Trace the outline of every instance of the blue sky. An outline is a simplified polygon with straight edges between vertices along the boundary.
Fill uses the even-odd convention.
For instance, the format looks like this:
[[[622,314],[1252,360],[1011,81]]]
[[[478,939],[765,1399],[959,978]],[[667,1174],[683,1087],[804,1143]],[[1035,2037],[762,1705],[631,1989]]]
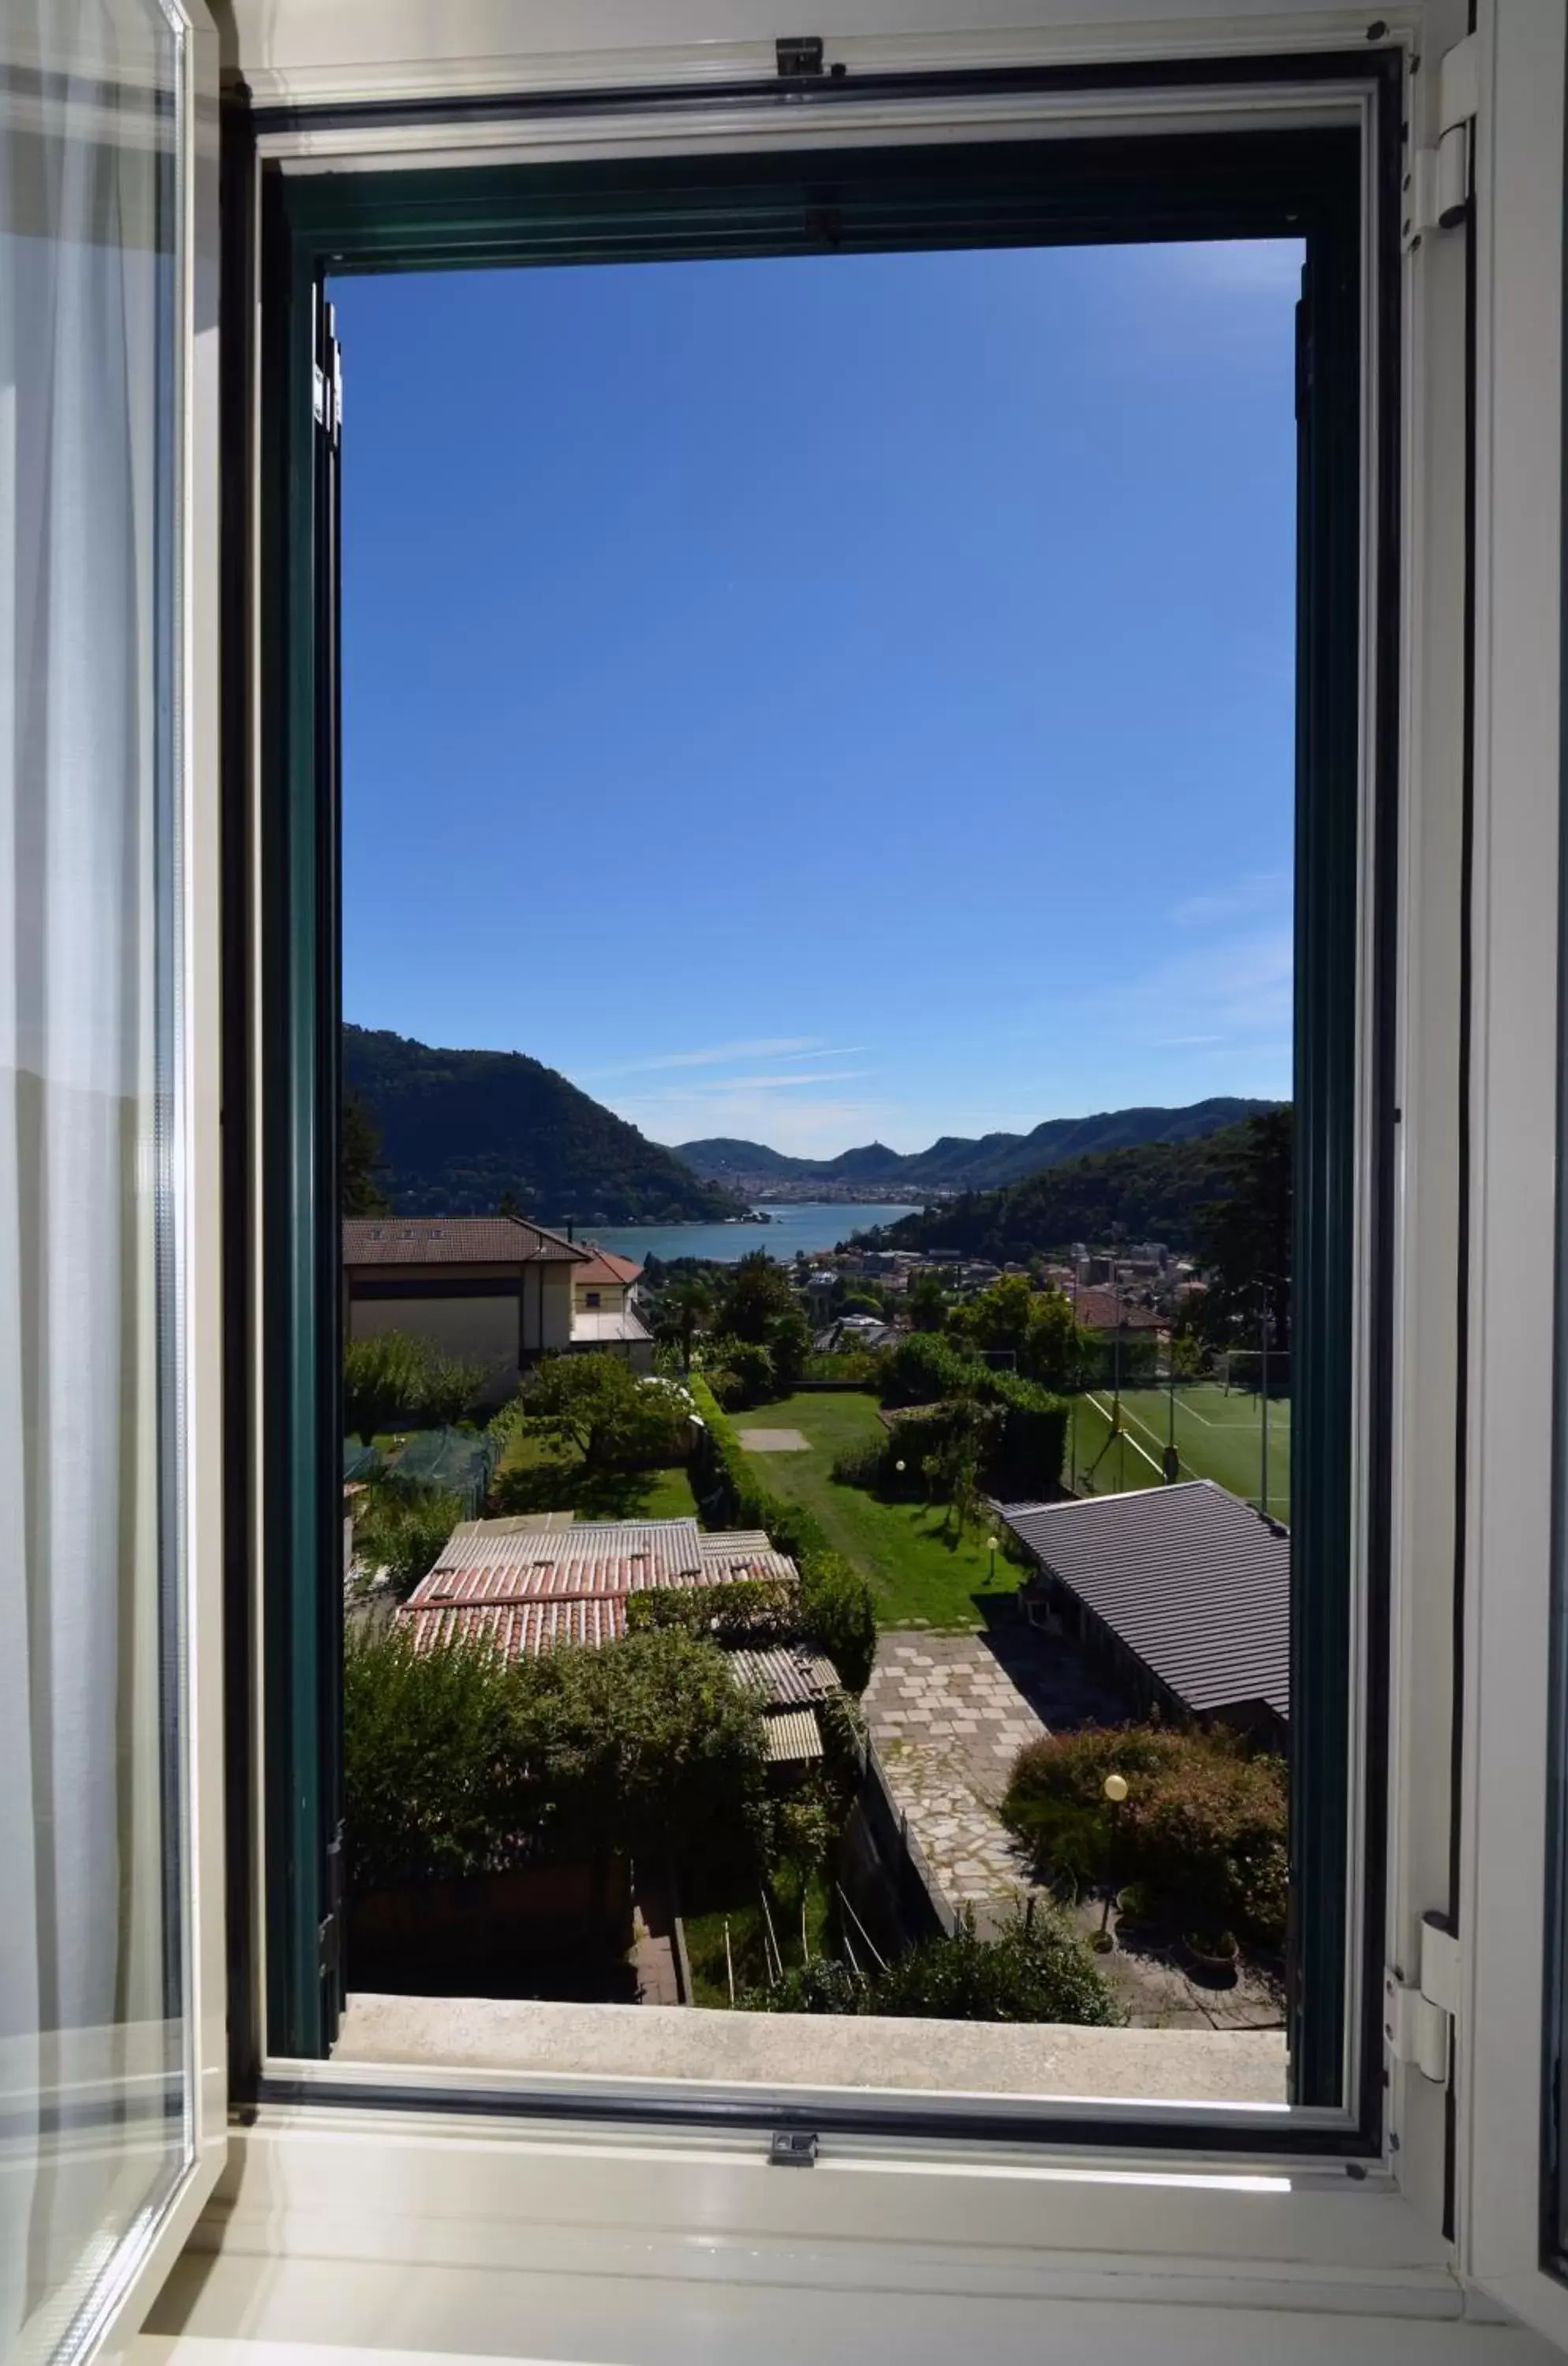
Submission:
[[[444,274],[335,283],[344,363],[344,1008],[348,1018],[442,1044],[524,1050],[548,1062],[661,1142],[734,1133],[815,1155],[878,1137],[897,1148],[1126,1104],[1289,1091],[1294,580],[1293,245],[1219,244]]]

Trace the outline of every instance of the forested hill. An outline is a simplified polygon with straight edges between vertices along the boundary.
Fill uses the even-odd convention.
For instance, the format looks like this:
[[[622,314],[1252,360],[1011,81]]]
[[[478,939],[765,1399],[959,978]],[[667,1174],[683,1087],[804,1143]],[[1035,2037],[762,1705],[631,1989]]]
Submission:
[[[991,1190],[1072,1159],[1149,1143],[1178,1143],[1200,1138],[1278,1106],[1270,1101],[1218,1097],[1179,1108],[1136,1107],[1077,1118],[1045,1120],[1026,1134],[995,1132],[977,1138],[943,1136],[922,1151],[901,1155],[878,1143],[844,1151],[832,1159],[815,1160],[780,1153],[767,1146],[729,1137],[682,1143],[674,1154],[705,1177],[739,1186],[773,1179],[838,1186],[862,1181],[907,1188],[914,1198],[924,1189]]]
[[[1105,1245],[1116,1239],[1161,1241],[1176,1250],[1190,1245],[1196,1210],[1228,1195],[1249,1128],[1235,1125],[1198,1140],[1147,1144],[1073,1159],[999,1190],[964,1193],[945,1205],[880,1228],[876,1236],[885,1246],[953,1249],[1000,1262],[1019,1261],[1079,1242]]]
[[[739,1202],[543,1064],[521,1053],[433,1048],[390,1032],[345,1024],[343,1031],[344,1087],[362,1103],[380,1138],[378,1165],[373,1178],[398,1214],[489,1213],[509,1194],[518,1211],[548,1224],[572,1218],[582,1224],[705,1220],[736,1214]]]

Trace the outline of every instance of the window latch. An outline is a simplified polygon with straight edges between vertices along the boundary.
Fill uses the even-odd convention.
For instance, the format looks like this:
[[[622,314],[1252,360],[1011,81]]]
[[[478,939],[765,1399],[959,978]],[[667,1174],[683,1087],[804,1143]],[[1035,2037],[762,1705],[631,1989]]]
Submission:
[[[1438,138],[1436,146],[1412,152],[1404,183],[1403,252],[1412,253],[1427,231],[1457,227],[1467,217],[1472,192],[1474,124],[1479,109],[1479,36],[1472,33],[1444,55],[1439,63]]]
[[[1450,2076],[1453,2041],[1460,2013],[1461,1958],[1459,1942],[1442,1916],[1428,1912],[1421,1923],[1419,1977],[1414,1983],[1407,1982],[1402,1970],[1392,1966],[1384,1976],[1383,2022],[1385,2042],[1394,2062],[1414,2064],[1428,2080],[1446,2087]]]

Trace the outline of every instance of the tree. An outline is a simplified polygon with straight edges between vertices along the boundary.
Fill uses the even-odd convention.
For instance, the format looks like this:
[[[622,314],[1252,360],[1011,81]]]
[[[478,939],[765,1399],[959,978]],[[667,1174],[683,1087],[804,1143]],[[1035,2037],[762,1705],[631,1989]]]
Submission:
[[[400,1881],[474,1876],[499,1867],[537,1815],[513,1751],[513,1674],[502,1656],[487,1641],[457,1641],[421,1652],[409,1628],[396,1625],[371,1632],[351,1628],[345,1639],[344,1679],[344,1752],[345,1835],[350,1881],[355,1891]]]
[[[1258,1346],[1268,1324],[1269,1348],[1288,1354],[1291,1343],[1293,1234],[1293,1128],[1292,1109],[1286,1107],[1250,1120],[1237,1130],[1226,1151],[1223,1171],[1229,1193],[1199,1208],[1193,1222],[1194,1241],[1209,1281],[1196,1317],[1204,1335],[1212,1344]]]
[[[509,1186],[502,1193],[497,1204],[497,1215],[503,1218],[520,1218],[524,1211],[515,1193]]]
[[[514,1745],[531,1785],[547,1808],[547,1826],[556,1844],[598,1855],[647,1849],[662,1861],[674,1837],[695,1860],[711,1845],[741,1839],[761,1850],[766,1836],[766,1740],[757,1703],[736,1684],[728,1656],[711,1642],[670,1629],[637,1632],[604,1648],[566,1646],[517,1664]]]
[[[577,1448],[588,1467],[597,1470],[634,1468],[658,1453],[669,1437],[671,1417],[667,1391],[643,1387],[626,1361],[611,1353],[548,1357],[527,1385],[523,1400],[525,1417],[543,1430],[563,1437]]]
[[[797,1313],[796,1298],[784,1268],[764,1250],[747,1253],[729,1271],[721,1286],[715,1322],[718,1331],[752,1344],[771,1346],[773,1326],[779,1319]]]
[[[390,1203],[375,1178],[384,1165],[381,1133],[362,1097],[350,1088],[342,1097],[339,1154],[342,1213],[346,1217],[367,1217],[389,1212]]]
[[[947,1295],[939,1275],[928,1271],[916,1276],[909,1285],[906,1299],[911,1327],[918,1332],[934,1333],[943,1330],[948,1315]]]
[[[660,1337],[675,1340],[680,1345],[683,1370],[690,1373],[694,1339],[712,1320],[715,1301],[710,1287],[698,1276],[679,1277],[661,1294],[659,1310],[658,1330]]]

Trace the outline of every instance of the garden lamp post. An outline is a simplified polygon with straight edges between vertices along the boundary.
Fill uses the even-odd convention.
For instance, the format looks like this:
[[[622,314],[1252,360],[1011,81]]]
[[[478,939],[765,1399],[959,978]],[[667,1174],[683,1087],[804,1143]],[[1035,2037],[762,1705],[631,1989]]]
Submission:
[[[1113,1770],[1105,1776],[1102,1786],[1103,1796],[1112,1808],[1124,1802],[1128,1795],[1127,1778]],[[1108,1862],[1105,1895],[1100,1930],[1102,1933],[1108,1931],[1112,1893],[1111,1867]]]
[[[987,1584],[994,1585],[995,1581],[995,1565],[998,1541],[995,1534],[990,1534],[987,1539],[989,1560]]]

